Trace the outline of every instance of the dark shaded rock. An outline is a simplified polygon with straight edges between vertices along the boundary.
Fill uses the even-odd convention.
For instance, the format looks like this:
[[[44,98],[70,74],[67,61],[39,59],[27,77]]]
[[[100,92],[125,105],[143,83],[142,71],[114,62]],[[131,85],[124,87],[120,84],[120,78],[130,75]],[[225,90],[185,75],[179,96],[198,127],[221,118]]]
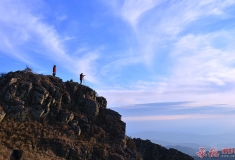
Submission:
[[[52,103],[53,103],[50,107],[50,113],[49,114],[53,117],[57,116],[59,113],[62,107],[60,103],[56,102],[53,98]]]
[[[63,113],[60,117],[60,121],[66,123],[67,123],[73,120],[74,116],[74,114],[70,113]]]
[[[43,87],[41,85],[40,87],[39,86],[35,87],[35,88],[33,96],[35,96],[32,98],[34,98],[33,102],[34,104],[38,104],[42,105],[44,101],[49,95],[48,91]]]
[[[19,88],[19,90],[17,94],[18,97],[23,100],[26,100],[32,88],[32,83],[30,82],[24,82]]]
[[[28,111],[29,110],[22,105],[16,105],[14,106],[8,106],[8,110],[7,114],[11,117],[16,120],[17,119],[23,121],[25,121],[27,117]]]
[[[46,110],[42,108],[38,109],[35,108],[31,109],[31,113],[34,118],[38,118],[42,117],[45,111]]]
[[[88,118],[83,118],[82,121],[86,123],[88,123]]]
[[[25,102],[24,101],[17,98],[11,98],[8,102],[9,105],[24,105]]]
[[[69,104],[71,101],[70,95],[66,92],[67,93],[64,93],[62,97],[64,105],[65,104]]]
[[[48,92],[50,88],[50,85],[46,82],[42,82],[41,84]]]
[[[70,148],[69,151],[67,158],[67,159],[76,160],[81,160],[81,157],[79,157],[80,153],[78,153],[78,151],[73,148]]]
[[[13,84],[14,85],[9,86],[7,92],[5,96],[5,100],[8,101],[12,98],[14,98],[17,90],[17,85]]]
[[[56,102],[61,103],[62,99],[62,93],[59,92],[60,88],[56,86],[53,88],[55,88],[54,97]]]
[[[53,153],[59,157],[65,158],[68,157],[69,151],[69,150],[66,146],[65,147],[63,143],[58,141],[59,140],[53,139],[42,139],[40,145],[40,147],[45,147],[52,150]]]
[[[7,82],[7,78],[4,77],[6,76],[1,76],[0,74],[0,79],[1,77],[0,81],[0,85],[8,83]]]
[[[78,120],[73,120],[69,122],[69,124],[73,130],[77,133],[77,136],[80,136],[81,132],[81,129],[79,125],[77,124],[79,124]]]
[[[53,99],[53,98],[49,96],[45,99],[44,100],[43,105],[48,109],[46,110],[50,110],[50,106],[54,104],[55,103],[55,99]]]
[[[117,112],[113,110],[109,109],[108,109],[104,112],[108,115],[110,115],[110,117],[114,119],[121,120],[121,115]]]
[[[99,107],[96,102],[90,99],[86,99],[86,101],[84,109],[85,112],[92,116],[97,116],[99,113]]]
[[[69,122],[69,124],[73,129],[73,127],[78,125],[79,121],[77,120],[73,120]]]
[[[169,150],[157,144],[152,143],[150,140],[142,140],[138,138],[136,140],[134,137],[133,141],[134,140],[136,147],[137,151],[142,154],[142,156],[144,160],[193,160],[193,157],[192,157],[174,149],[169,149]]]
[[[105,109],[107,106],[107,102],[106,98],[105,98],[101,96],[102,97],[96,97],[96,101],[99,103],[100,107],[104,107]]]
[[[85,131],[88,132],[90,132],[90,128],[91,128],[90,124],[84,124],[83,126]]]

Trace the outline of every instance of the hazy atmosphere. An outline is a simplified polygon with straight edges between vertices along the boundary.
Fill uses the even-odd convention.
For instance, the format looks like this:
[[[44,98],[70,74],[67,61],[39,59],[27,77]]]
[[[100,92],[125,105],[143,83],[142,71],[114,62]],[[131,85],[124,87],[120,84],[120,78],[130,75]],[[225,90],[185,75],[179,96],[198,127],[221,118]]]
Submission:
[[[79,74],[84,72],[85,76],[84,84],[96,90],[99,95],[106,98],[108,102],[108,107],[120,113],[123,121],[127,123],[127,134],[131,135],[136,132],[153,131],[205,134],[230,133],[235,132],[235,36],[235,0],[205,0],[201,1],[189,0],[109,0],[72,0],[68,1],[60,0],[38,0],[34,1],[28,0],[0,0],[0,72],[6,72],[22,70],[28,65],[35,73],[51,75],[53,65],[57,65],[57,76],[65,81],[72,79],[79,82]]]

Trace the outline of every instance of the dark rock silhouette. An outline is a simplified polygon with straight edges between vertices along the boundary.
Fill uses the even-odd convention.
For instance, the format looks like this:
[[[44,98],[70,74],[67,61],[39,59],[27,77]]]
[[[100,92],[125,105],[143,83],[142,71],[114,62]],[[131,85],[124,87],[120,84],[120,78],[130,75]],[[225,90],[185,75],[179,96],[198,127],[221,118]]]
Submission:
[[[138,160],[142,159],[147,160],[159,160],[176,159],[184,160],[193,159],[192,157],[173,149],[167,149],[153,143],[139,139],[127,139],[133,143],[127,143],[125,130],[127,125],[121,119],[121,115],[113,110],[107,108],[107,100],[103,97],[97,95],[96,91],[88,87],[72,81],[63,82],[60,78],[47,75],[36,74],[24,69],[24,71],[10,72],[0,77],[0,135],[1,139],[0,144],[8,148],[20,148],[24,150],[25,159],[36,158],[31,155],[39,157],[42,156],[42,159],[57,159],[106,160]]]
[[[138,138],[139,139],[133,139],[136,145],[137,151],[141,153],[142,153],[143,159],[149,159],[153,160],[157,159],[172,160],[180,160],[184,159],[185,160],[189,160],[194,159],[183,153],[172,148],[169,149],[169,150],[157,144],[152,143],[150,140],[142,140]]]

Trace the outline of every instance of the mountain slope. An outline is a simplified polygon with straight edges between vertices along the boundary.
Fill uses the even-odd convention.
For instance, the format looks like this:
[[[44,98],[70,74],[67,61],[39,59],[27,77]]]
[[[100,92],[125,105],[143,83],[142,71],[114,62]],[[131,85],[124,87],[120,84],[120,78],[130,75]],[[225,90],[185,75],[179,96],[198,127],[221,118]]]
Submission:
[[[177,159],[181,160],[186,159],[194,159],[176,150],[167,149],[158,145],[157,147],[149,141],[146,146],[141,145],[147,143],[140,139],[136,140],[128,139],[135,143],[127,143],[125,132],[126,125],[121,119],[121,115],[113,110],[107,108],[107,102],[105,98],[98,96],[94,90],[86,86],[71,81],[63,82],[60,78],[46,75],[36,74],[24,69],[24,71],[10,72],[0,77],[0,121],[1,125],[0,132],[0,144],[1,150],[17,148],[22,149],[24,153],[24,159],[54,159],[109,160],[127,160],[144,159],[148,160],[155,159]],[[146,147],[152,151],[153,156],[146,157],[145,149]],[[0,152],[0,160],[7,156],[2,152]],[[161,155],[165,155],[163,158]]]

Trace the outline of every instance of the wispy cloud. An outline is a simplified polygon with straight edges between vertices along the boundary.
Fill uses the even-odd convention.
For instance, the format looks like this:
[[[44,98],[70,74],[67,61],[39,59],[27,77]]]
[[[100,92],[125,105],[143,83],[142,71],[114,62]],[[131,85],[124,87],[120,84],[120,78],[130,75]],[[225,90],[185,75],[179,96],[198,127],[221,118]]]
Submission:
[[[205,35],[196,35],[198,36],[189,35],[182,37],[175,45],[174,51],[172,53],[172,61],[174,61],[173,72],[173,76],[176,80],[175,83],[186,84],[204,85],[204,88],[210,87],[210,83],[220,86],[226,86],[226,84],[230,84],[235,78],[234,73],[235,75],[235,68],[232,66],[235,62],[235,58],[233,58],[234,49],[229,46],[231,45],[235,45],[234,40],[228,33],[221,32],[218,32]],[[221,43],[221,41],[225,36],[227,43],[219,48],[216,48],[219,46],[214,46],[214,43],[219,43],[215,41],[219,41]],[[235,31],[231,31],[232,34]],[[231,86],[232,88],[235,86]]]
[[[141,17],[145,12],[155,7],[162,2],[164,1],[162,0],[144,0],[146,1],[140,0],[125,0],[123,4],[120,9],[121,12],[120,13],[123,19],[124,19],[129,23],[130,23],[135,30]]]
[[[70,37],[68,36],[64,38],[64,41],[67,41],[72,40],[77,38],[75,37]]]
[[[59,15],[61,16],[57,16],[57,19],[60,21],[66,20],[67,18],[67,16],[65,15]]]
[[[168,101],[193,101],[192,106],[210,105],[216,103],[225,103],[231,106],[235,105],[232,95],[235,91],[234,79],[235,69],[234,67],[235,61],[233,56],[235,43],[233,35],[235,30],[231,27],[227,28],[226,24],[215,30],[213,24],[225,20],[232,19],[231,8],[235,6],[235,1],[228,0],[224,1],[218,0],[199,1],[187,0],[182,1],[147,1],[146,4],[143,0],[131,5],[132,1],[127,1],[112,3],[115,14],[119,13],[124,20],[132,25],[137,43],[137,46],[132,45],[129,54],[125,53],[121,60],[117,59],[116,62],[122,62],[123,58],[127,55],[135,60],[135,64],[140,63],[146,64],[150,78],[147,80],[140,80],[129,82],[125,87],[119,88],[117,84],[117,90],[113,89],[104,91],[100,90],[100,93],[106,96],[109,100],[109,104],[113,107],[113,105],[120,106],[127,104],[137,104],[143,102],[150,103]],[[122,66],[122,63],[111,63],[115,66]],[[158,64],[164,64],[165,66],[161,66]],[[162,75],[158,73],[163,71]],[[129,64],[134,64],[128,61]]]
[[[123,117],[122,119],[125,121],[163,121],[170,120],[168,121],[176,120],[180,120],[185,119],[183,120],[194,119],[218,119],[225,118],[227,119],[232,118],[235,116],[233,115],[218,115],[210,114],[212,115],[208,114],[191,114],[193,115],[188,114],[186,115],[166,115],[158,116],[160,115],[156,116],[144,116],[128,117]]]
[[[204,1],[202,2],[190,0],[176,1],[165,1],[161,0],[157,1],[152,0],[144,1],[143,0],[133,1],[126,0],[121,3],[121,1],[117,1],[107,4],[112,4],[114,13],[120,15],[126,22],[131,24],[132,27],[136,33],[136,38],[139,44],[137,45],[140,47],[134,47],[137,49],[133,58],[137,56],[143,57],[140,63],[144,63],[148,66],[154,64],[154,60],[162,54],[161,48],[164,43],[168,43],[169,44],[178,39],[179,34],[184,31],[197,20],[202,20],[208,17],[213,18],[225,19],[230,16],[227,12],[226,8],[233,6],[235,2],[230,0],[223,1],[217,0]],[[204,21],[200,21],[200,23],[205,23]]]
[[[90,51],[87,55],[82,58],[78,58],[74,57],[67,53],[68,51],[63,42],[65,40],[70,40],[75,37],[69,37],[67,36],[64,38],[59,34],[54,26],[45,22],[40,14],[32,13],[27,6],[19,1],[0,1],[0,23],[1,21],[0,29],[1,41],[0,48],[2,52],[8,54],[6,55],[11,55],[15,58],[41,70],[42,66],[36,63],[37,59],[34,58],[35,54],[40,54],[53,60],[57,63],[69,69],[70,72],[74,73],[78,76],[80,72],[86,72],[89,76],[86,77],[86,79],[94,82],[95,73],[95,69],[94,62],[98,57],[98,53]],[[32,56],[32,50],[35,53]],[[32,9],[33,5],[29,8]]]
[[[105,3],[112,7],[112,8],[116,15],[120,16],[122,18],[128,23],[135,29],[138,24],[139,20],[144,13],[149,10],[153,8],[165,0],[144,0],[146,1],[140,0],[126,0],[122,1],[118,0],[113,0],[115,1],[109,2],[106,1]]]
[[[179,84],[169,84],[167,87],[159,91],[158,88],[153,86],[151,89],[143,90],[134,89],[126,90],[120,88],[116,90],[98,90],[98,94],[106,97],[109,103],[109,107],[118,107],[144,103],[158,103],[162,102],[183,101],[188,101],[193,102],[187,105],[189,107],[207,106],[211,106],[215,104],[226,104],[231,107],[234,107],[235,105],[233,94],[235,93],[234,84],[232,89],[229,88],[222,92],[217,90],[217,92],[213,91],[213,87],[211,88],[198,87],[194,85],[184,86],[183,83],[180,87]]]

